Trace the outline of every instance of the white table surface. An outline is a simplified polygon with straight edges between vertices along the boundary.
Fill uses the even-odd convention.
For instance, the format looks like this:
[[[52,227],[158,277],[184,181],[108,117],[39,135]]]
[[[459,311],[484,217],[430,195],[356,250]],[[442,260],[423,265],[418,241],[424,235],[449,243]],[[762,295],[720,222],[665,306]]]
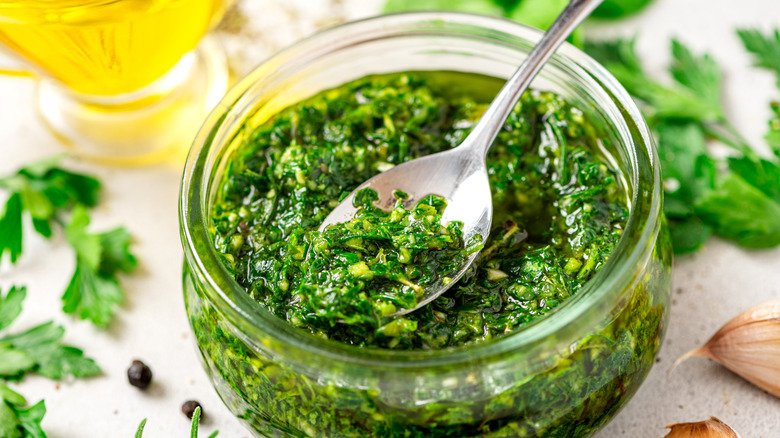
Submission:
[[[51,438],[131,438],[141,418],[148,418],[145,438],[171,438],[188,436],[189,421],[180,413],[180,405],[187,399],[200,400],[206,412],[202,432],[219,429],[221,437],[240,438],[251,436],[222,404],[202,370],[184,312],[181,283],[182,252],[179,243],[176,204],[182,162],[130,169],[107,168],[73,161],[71,167],[98,175],[105,183],[104,200],[93,214],[94,230],[126,225],[135,237],[133,248],[141,263],[138,273],[122,279],[127,299],[108,330],[95,329],[92,325],[63,315],[60,298],[73,270],[73,257],[61,237],[49,243],[31,235],[26,241],[25,255],[16,267],[0,266],[0,287],[23,283],[29,290],[23,314],[11,329],[22,329],[52,319],[68,328],[64,339],[97,360],[104,372],[96,378],[58,383],[33,375],[12,386],[34,403],[45,398],[48,411],[42,424]],[[671,322],[657,364],[635,398],[597,437],[662,437],[667,423],[703,420],[715,414],[746,437],[780,437],[780,400],[754,387],[709,360],[694,358],[683,364],[667,378],[666,372],[675,358],[707,340],[723,323],[743,310],[780,295],[780,250],[746,251],[714,238],[696,255],[676,258]],[[642,15],[615,23],[589,23],[587,31],[592,36],[639,35],[638,49],[650,72],[661,73],[669,58],[669,38],[674,35],[697,51],[708,50],[725,70],[725,95],[730,118],[751,143],[763,147],[770,99],[780,99],[772,74],[752,68],[733,30],[740,26],[780,27],[780,3],[776,0],[657,0]],[[381,0],[246,0],[242,7],[253,31],[224,37],[236,68],[244,70],[268,54],[323,25],[347,18],[369,15],[377,11]],[[34,83],[28,79],[0,77],[0,173],[8,172],[29,161],[63,151],[34,115]],[[125,371],[135,357],[145,360],[154,371],[154,384],[145,392],[128,385]]]

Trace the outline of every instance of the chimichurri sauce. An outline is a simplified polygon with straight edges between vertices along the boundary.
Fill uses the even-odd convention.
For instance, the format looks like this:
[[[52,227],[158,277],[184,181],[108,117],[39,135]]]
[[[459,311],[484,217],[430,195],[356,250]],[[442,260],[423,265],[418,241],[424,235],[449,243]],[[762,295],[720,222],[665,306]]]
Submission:
[[[359,346],[401,349],[439,349],[487,340],[509,332],[555,309],[580,289],[606,261],[619,238],[628,215],[625,191],[601,154],[595,128],[580,111],[552,92],[527,91],[512,113],[489,153],[488,166],[494,206],[493,231],[466,275],[434,302],[404,317],[386,318],[396,310],[413,304],[419,287],[446,273],[447,266],[480,249],[474,242],[463,242],[457,223],[440,224],[440,215],[446,203],[434,197],[412,209],[381,212],[364,199],[363,216],[320,234],[315,230],[340,200],[366,179],[397,164],[460,145],[484,111],[501,82],[482,76],[450,72],[389,74],[363,78],[322,93],[285,109],[260,126],[253,127],[228,164],[212,217],[215,246],[238,281],[254,299],[291,324],[319,336]]]

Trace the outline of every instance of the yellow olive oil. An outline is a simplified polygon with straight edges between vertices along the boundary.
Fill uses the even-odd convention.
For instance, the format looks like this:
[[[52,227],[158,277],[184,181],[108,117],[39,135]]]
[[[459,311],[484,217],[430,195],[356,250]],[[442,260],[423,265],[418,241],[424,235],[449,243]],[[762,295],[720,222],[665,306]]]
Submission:
[[[230,0],[0,0],[0,43],[26,60],[42,74],[56,79],[72,90],[91,95],[117,95],[138,90],[164,75],[188,52],[193,49],[212,24],[220,18]]]

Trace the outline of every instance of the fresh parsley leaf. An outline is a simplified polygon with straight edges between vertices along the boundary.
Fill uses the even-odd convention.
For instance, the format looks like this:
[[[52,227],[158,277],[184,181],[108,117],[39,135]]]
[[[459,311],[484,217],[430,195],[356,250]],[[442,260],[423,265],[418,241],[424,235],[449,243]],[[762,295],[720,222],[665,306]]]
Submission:
[[[591,15],[598,18],[607,18],[614,19],[619,18],[636,13],[648,5],[653,0],[606,0],[595,9]]]
[[[61,340],[64,334],[64,329],[50,321],[32,328],[22,333],[0,338],[0,345],[7,345],[18,351],[25,353],[33,360],[35,372],[43,376],[56,380],[60,380],[68,376],[81,377],[89,377],[99,374],[101,370],[92,359],[85,357],[80,349],[61,344]],[[4,377],[13,377],[13,375],[4,375]]]
[[[22,218],[22,207],[21,196],[17,193],[13,193],[6,202],[3,215],[0,219],[0,263],[5,253],[8,252],[11,262],[15,264],[22,252],[23,237]]]
[[[201,412],[201,408],[197,407],[193,414],[190,431],[190,438],[198,438],[198,429],[200,418]],[[143,431],[145,427],[147,420],[143,419],[139,425],[135,434],[133,438],[143,438]],[[218,436],[218,431],[214,431],[208,438],[214,438]]]
[[[130,234],[122,227],[103,233],[90,233],[87,229],[90,221],[86,209],[79,207],[74,209],[70,223],[66,226],[65,233],[76,253],[76,270],[62,298],[64,313],[76,314],[82,319],[88,319],[97,326],[104,327],[110,322],[116,306],[123,302],[123,294],[116,276],[119,271],[130,273],[137,267],[137,259],[129,252]]]
[[[4,297],[0,289],[0,330],[7,328],[18,316],[21,312],[22,308],[22,304],[26,295],[26,289],[13,286]]]
[[[705,223],[699,218],[695,216],[691,216],[681,220],[669,219],[670,231],[674,252],[677,254],[691,253],[699,249],[710,237],[713,233],[712,227]]]
[[[673,67],[674,76],[678,76],[684,81],[679,86],[662,84],[649,77],[644,70],[635,51],[634,40],[620,40],[601,42],[589,42],[585,44],[585,50],[608,69],[626,89],[630,94],[643,103],[644,113],[652,125],[665,119],[683,119],[703,123],[714,123],[722,121],[724,112],[719,102],[713,106],[711,90],[704,85],[713,77],[711,60],[704,61],[693,57],[687,49],[679,42],[673,43],[673,47],[677,50],[677,58]]]
[[[721,109],[721,88],[722,74],[716,62],[707,54],[695,58],[689,49],[677,40],[672,40],[672,50],[673,62],[670,67],[670,71],[674,79],[680,84],[692,91],[711,107]],[[722,111],[718,118],[724,118]]]
[[[25,352],[17,349],[0,341],[0,377],[9,378],[16,378],[22,375],[26,372],[33,369],[35,365],[35,361]]]
[[[492,1],[502,7],[507,14],[514,10],[521,1],[522,0],[494,0]]]
[[[100,182],[93,177],[68,171],[58,167],[64,157],[58,156],[33,163],[12,174],[0,177],[0,188],[10,191],[0,223],[0,261],[7,251],[12,263],[16,263],[22,252],[23,218],[25,213],[29,214],[34,228],[38,233],[47,238],[52,236],[52,225],[57,219],[59,215],[68,211],[78,204],[88,207],[95,206],[98,201]]]
[[[124,297],[116,279],[107,279],[100,276],[92,267],[82,260],[78,260],[76,270],[62,298],[63,302],[63,312],[70,314],[76,314],[79,318],[89,320],[94,324],[100,327],[105,327],[110,321],[113,316],[115,306],[120,305]]]
[[[587,40],[584,45],[584,50],[592,57],[605,66],[621,66],[629,72],[637,74],[644,74],[642,67],[634,47],[636,38],[627,39],[619,38],[614,40],[598,41],[599,42]]]
[[[118,272],[131,273],[137,268],[138,262],[136,258],[130,251],[130,247],[132,236],[123,226],[109,231],[99,234],[101,248],[102,248],[99,272],[102,276],[114,276]]]
[[[760,31],[756,29],[739,29],[737,33],[745,48],[755,56],[755,66],[773,70],[777,76],[777,85],[780,89],[780,31],[776,30],[772,33],[765,35]]]
[[[737,241],[741,246],[752,248],[768,248],[780,244],[780,205],[774,201],[761,191],[736,174],[729,174],[718,184],[714,190],[697,203],[695,208],[698,216],[704,221],[712,226],[717,234],[723,237]]]
[[[40,424],[46,412],[45,403],[41,401],[31,407],[27,407],[27,402],[22,396],[9,388],[0,381],[0,437],[5,438],[46,438],[46,434],[42,429]]]
[[[664,180],[665,200],[676,199],[689,209],[682,216],[688,216],[693,213],[692,206],[703,194],[714,187],[715,173],[715,166],[713,161],[707,154],[705,134],[699,125],[694,123],[682,123],[670,121],[661,123],[656,126],[658,152]],[[668,216],[679,217],[680,207],[673,202],[666,202],[670,209],[666,212]]]
[[[64,345],[60,342],[64,334],[64,329],[50,321],[39,325],[19,334],[7,335],[0,337],[0,377],[8,379],[19,379],[26,371],[34,371],[43,376],[57,380],[70,376],[79,377],[89,377],[99,373],[100,369],[92,359],[84,357],[82,351],[74,347]],[[21,310],[21,306],[26,294],[26,289],[13,287],[4,298],[0,290],[0,329],[8,327],[19,314]]]
[[[776,202],[780,204],[780,168],[775,162],[764,159],[753,159],[742,157],[731,157],[727,159],[729,169],[741,177],[746,181],[761,191]]]

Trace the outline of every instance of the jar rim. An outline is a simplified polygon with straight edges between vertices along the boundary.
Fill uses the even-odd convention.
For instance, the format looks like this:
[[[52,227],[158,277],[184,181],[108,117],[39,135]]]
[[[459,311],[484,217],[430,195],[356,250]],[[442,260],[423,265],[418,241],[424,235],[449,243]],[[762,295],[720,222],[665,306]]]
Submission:
[[[563,63],[582,70],[591,81],[607,93],[620,119],[610,121],[633,133],[626,137],[630,142],[626,147],[630,153],[644,152],[648,158],[645,165],[632,154],[635,178],[630,181],[633,190],[628,219],[623,235],[608,261],[577,293],[549,314],[496,339],[470,345],[437,350],[395,350],[357,347],[316,337],[292,326],[255,303],[222,264],[208,232],[209,213],[206,205],[210,175],[208,163],[227,142],[214,141],[223,126],[240,119],[233,110],[252,97],[254,88],[265,76],[283,74],[285,65],[295,60],[324,56],[321,51],[336,44],[346,45],[372,41],[411,31],[414,23],[442,22],[455,25],[470,26],[522,38],[535,44],[543,34],[539,30],[507,19],[455,12],[409,12],[368,18],[350,22],[319,32],[287,48],[268,59],[235,85],[209,115],[195,138],[184,170],[179,205],[181,236],[185,259],[197,280],[209,284],[207,297],[231,324],[237,328],[251,344],[259,342],[253,339],[251,332],[257,330],[273,334],[274,341],[318,356],[359,366],[393,368],[450,366],[536,347],[552,341],[570,343],[577,339],[553,339],[563,327],[592,328],[601,318],[583,318],[588,310],[596,309],[603,318],[610,308],[602,304],[610,298],[610,292],[626,290],[635,282],[636,267],[645,265],[650,257],[661,225],[661,182],[659,165],[652,138],[641,114],[628,93],[606,69],[574,46],[564,43],[553,57]],[[639,165],[650,166],[640,172]],[[638,202],[641,196],[647,202]]]

